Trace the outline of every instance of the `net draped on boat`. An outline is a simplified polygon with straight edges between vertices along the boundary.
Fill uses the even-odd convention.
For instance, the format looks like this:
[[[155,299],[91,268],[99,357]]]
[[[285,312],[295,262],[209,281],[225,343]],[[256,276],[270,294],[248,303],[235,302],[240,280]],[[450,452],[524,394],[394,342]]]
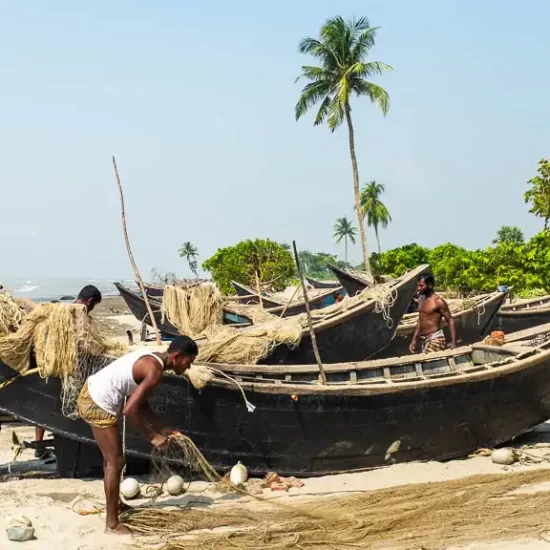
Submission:
[[[84,305],[73,304],[47,303],[39,306],[24,317],[19,328],[16,332],[0,338],[0,360],[23,376],[29,370],[33,355],[39,375],[43,378],[60,378],[62,385],[62,413],[71,418],[76,418],[76,398],[88,376],[99,370],[127,351],[125,346],[118,344],[109,344],[103,339],[93,321],[89,316]]]
[[[25,314],[25,312],[17,303],[10,292],[0,291],[0,337],[5,336],[12,332],[16,331],[19,327]]]

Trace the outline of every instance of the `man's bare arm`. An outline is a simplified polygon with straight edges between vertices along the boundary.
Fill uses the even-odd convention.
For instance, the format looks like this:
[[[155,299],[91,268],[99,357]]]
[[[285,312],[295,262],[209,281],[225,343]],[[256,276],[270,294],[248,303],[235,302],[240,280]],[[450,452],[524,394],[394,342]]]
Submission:
[[[439,306],[440,311],[448,326],[451,334],[451,348],[456,348],[456,330],[455,323],[449,308],[447,302],[441,298],[439,298],[440,303]]]
[[[151,392],[157,387],[161,380],[162,376],[162,370],[154,358],[144,357],[138,360],[134,366],[133,373],[134,377],[141,380],[136,389],[128,399],[123,411],[123,415],[127,418],[133,428],[140,432],[150,440],[155,445],[164,442],[165,438],[155,427],[153,423],[147,418],[147,414],[143,414],[144,410],[147,406],[146,401]]]
[[[415,353],[420,333],[420,313],[419,315],[414,333],[409,347],[410,354],[411,353]]]

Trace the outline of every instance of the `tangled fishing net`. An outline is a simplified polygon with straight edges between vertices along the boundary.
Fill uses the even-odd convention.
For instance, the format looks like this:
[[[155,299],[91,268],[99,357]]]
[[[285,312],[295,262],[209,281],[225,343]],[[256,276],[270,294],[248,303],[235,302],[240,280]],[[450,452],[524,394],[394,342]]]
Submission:
[[[284,344],[293,349],[299,345],[303,336],[308,331],[308,323],[306,314],[300,314],[280,319],[274,315],[268,322],[241,329],[229,326],[213,326],[203,332],[207,340],[199,346],[199,354],[197,360],[203,362],[238,364],[255,364],[260,360],[269,356],[277,346]],[[382,316],[388,328],[392,327],[391,309],[397,297],[397,291],[394,284],[382,284],[367,288],[360,293],[353,297],[348,297],[330,306],[312,311],[311,315],[314,326],[334,317],[336,317],[356,308],[362,307],[368,302],[373,302],[374,312]]]
[[[85,306],[78,304],[45,303],[34,309],[22,321],[20,327],[16,332],[0,338],[0,360],[22,375],[29,370],[31,363],[31,355],[33,353],[39,375],[44,378],[54,377],[61,379],[62,387],[63,413],[70,417],[76,417],[76,400],[79,392],[87,377],[108,364],[125,352],[125,346],[108,344],[99,333],[91,318],[87,314]]]
[[[20,325],[25,313],[16,302],[10,293],[0,291],[0,337],[5,336],[12,332],[16,331]]]
[[[177,328],[180,333],[195,338],[202,334],[205,329],[212,326],[223,324],[223,299],[217,287],[211,284],[204,284],[185,288],[172,285],[165,285],[164,290],[161,310],[163,323],[165,318]]]
[[[235,303],[226,303],[224,307],[227,312],[247,318],[254,324],[269,322],[276,320],[278,316],[261,307],[260,305]]]
[[[124,522],[137,534],[155,535],[166,542],[156,547],[162,550],[226,550],[240,548],[263,550],[282,548],[289,550],[330,550],[350,548],[390,548],[394,550],[417,549],[435,550],[482,541],[514,540],[523,537],[537,537],[549,524],[548,493],[544,491],[530,493],[517,491],[520,487],[549,481],[549,470],[540,469],[528,472],[473,476],[451,481],[400,486],[339,497],[320,498],[314,501],[291,504],[254,497],[253,510],[245,504],[220,506],[205,511],[189,508],[180,510],[144,509],[127,515]],[[216,527],[226,527],[218,531],[203,531]]]

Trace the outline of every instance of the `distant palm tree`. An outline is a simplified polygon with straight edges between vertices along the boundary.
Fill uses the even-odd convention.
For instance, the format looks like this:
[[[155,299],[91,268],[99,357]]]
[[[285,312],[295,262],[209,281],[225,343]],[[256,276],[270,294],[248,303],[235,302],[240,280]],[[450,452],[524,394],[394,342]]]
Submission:
[[[319,62],[319,66],[302,66],[302,73],[300,77],[308,80],[295,107],[295,115],[297,120],[316,104],[320,105],[313,125],[321,125],[326,118],[330,130],[334,131],[345,120],[347,124],[350,156],[352,165],[355,202],[360,233],[365,271],[370,272],[370,268],[365,229],[361,219],[360,184],[355,147],[354,129],[352,124],[350,100],[353,94],[359,97],[366,96],[372,103],[376,104],[385,116],[389,108],[389,94],[381,87],[366,79],[392,69],[389,65],[376,61],[366,61],[367,55],[375,43],[376,28],[371,27],[367,18],[363,17],[347,21],[338,16],[328,20],[320,29],[319,38],[304,38],[299,45],[299,51],[304,54],[309,54]]]
[[[357,232],[351,221],[347,219],[347,217],[336,219],[336,223],[334,225],[334,232],[333,236],[335,239],[336,245],[340,243],[342,239],[344,239],[345,245],[345,262],[348,263],[348,238],[355,245],[355,239]]]
[[[179,250],[180,257],[184,257],[188,261],[189,267],[196,279],[198,277],[197,268],[198,267],[197,260],[198,254],[198,250],[191,242],[187,241],[182,246]]]
[[[381,202],[380,197],[385,192],[385,185],[371,181],[363,187],[360,194],[361,212],[363,220],[366,216],[368,227],[374,227],[379,255],[381,252],[380,242],[379,238],[378,227],[386,228],[388,223],[392,221],[390,214],[386,206]]]

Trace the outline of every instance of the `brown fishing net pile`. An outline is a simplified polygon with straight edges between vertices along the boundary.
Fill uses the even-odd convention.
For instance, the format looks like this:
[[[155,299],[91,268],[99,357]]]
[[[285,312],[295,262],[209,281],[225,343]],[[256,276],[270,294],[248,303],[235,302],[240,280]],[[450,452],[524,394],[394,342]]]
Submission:
[[[5,336],[12,332],[16,331],[20,325],[25,313],[19,306],[9,292],[4,292],[0,291],[0,337]]]
[[[253,324],[257,324],[274,321],[280,316],[272,313],[258,305],[250,305],[237,303],[233,302],[234,303],[226,303],[224,307],[226,311],[249,319]]]
[[[513,492],[520,487],[550,481],[550,473],[547,469],[527,472],[496,475],[481,475],[450,481],[402,486],[339,497],[319,498],[313,501],[288,504],[254,497],[253,509],[241,502],[203,510],[193,509],[167,510],[155,508],[141,510],[127,517],[126,522],[136,534],[155,535],[166,542],[155,547],[161,550],[233,550],[237,548],[262,550],[295,549],[336,550],[350,548],[384,548],[396,550],[434,550],[481,541],[514,540],[525,537],[537,538],[550,524],[549,494],[545,491],[530,493]],[[217,527],[225,527],[217,531],[204,532]]]
[[[44,378],[54,377],[62,380],[64,413],[72,418],[76,413],[76,397],[87,377],[123,354],[126,350],[124,346],[116,344],[108,344],[99,333],[91,318],[87,314],[85,306],[78,304],[45,303],[39,306],[24,317],[17,332],[0,338],[0,360],[22,375],[28,371],[31,365],[31,352],[34,356],[39,375]]]
[[[163,322],[166,317],[178,330],[182,334],[195,338],[202,334],[205,329],[212,326],[223,325],[223,298],[217,288],[211,284],[205,284],[188,287],[181,287],[170,285],[165,285],[161,309]]]
[[[227,326],[211,326],[202,333],[207,340],[199,346],[199,355],[197,361],[202,362],[237,364],[255,364],[260,360],[269,356],[278,345],[286,345],[292,349],[297,347],[300,343],[303,335],[308,329],[308,323],[306,314],[300,314],[284,318],[271,317],[269,322],[258,324],[250,327],[238,328]],[[374,311],[382,316],[390,328],[394,324],[390,314],[391,308],[397,297],[397,292],[394,285],[388,284],[381,284],[367,289],[353,297],[346,297],[341,301],[327,307],[315,310],[311,312],[314,324],[343,313],[367,302],[374,302]]]

